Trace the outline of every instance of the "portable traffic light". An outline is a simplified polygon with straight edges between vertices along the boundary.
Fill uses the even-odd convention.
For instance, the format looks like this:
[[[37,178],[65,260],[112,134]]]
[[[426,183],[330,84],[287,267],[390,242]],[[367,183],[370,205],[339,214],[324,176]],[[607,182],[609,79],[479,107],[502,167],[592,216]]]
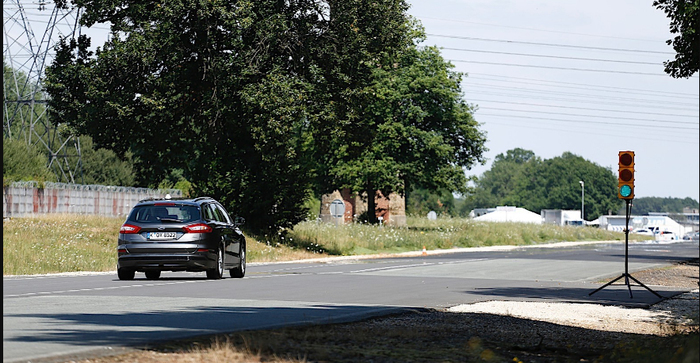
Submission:
[[[634,151],[619,151],[619,160],[618,164],[619,168],[618,183],[618,198],[628,200],[632,200],[634,197]]]

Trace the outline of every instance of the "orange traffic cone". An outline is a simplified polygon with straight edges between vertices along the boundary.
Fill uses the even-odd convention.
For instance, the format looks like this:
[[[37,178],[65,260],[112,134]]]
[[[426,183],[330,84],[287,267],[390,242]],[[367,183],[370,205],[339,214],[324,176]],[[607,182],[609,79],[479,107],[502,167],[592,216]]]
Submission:
[[[427,255],[427,251],[425,246],[423,246],[422,255]]]

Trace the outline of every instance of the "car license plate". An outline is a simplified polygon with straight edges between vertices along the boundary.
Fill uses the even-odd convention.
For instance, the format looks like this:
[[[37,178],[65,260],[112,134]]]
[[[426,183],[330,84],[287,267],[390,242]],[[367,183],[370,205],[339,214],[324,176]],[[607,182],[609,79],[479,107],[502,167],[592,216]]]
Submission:
[[[149,232],[147,235],[147,239],[152,240],[164,240],[175,239],[176,237],[176,232]]]

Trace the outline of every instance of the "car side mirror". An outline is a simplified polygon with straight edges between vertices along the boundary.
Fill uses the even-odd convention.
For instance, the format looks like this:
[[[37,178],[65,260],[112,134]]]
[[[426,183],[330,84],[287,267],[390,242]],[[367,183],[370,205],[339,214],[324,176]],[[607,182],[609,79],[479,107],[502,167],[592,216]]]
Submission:
[[[245,218],[241,217],[235,217],[234,222],[237,225],[241,225],[245,224]]]

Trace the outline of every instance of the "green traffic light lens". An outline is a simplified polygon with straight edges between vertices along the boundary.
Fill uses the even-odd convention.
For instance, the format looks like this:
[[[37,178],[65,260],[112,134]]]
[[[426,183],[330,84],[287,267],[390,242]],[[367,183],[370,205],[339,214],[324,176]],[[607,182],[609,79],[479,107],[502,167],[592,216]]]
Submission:
[[[630,186],[628,185],[622,185],[620,188],[620,195],[624,197],[627,197],[631,195],[632,190]]]

